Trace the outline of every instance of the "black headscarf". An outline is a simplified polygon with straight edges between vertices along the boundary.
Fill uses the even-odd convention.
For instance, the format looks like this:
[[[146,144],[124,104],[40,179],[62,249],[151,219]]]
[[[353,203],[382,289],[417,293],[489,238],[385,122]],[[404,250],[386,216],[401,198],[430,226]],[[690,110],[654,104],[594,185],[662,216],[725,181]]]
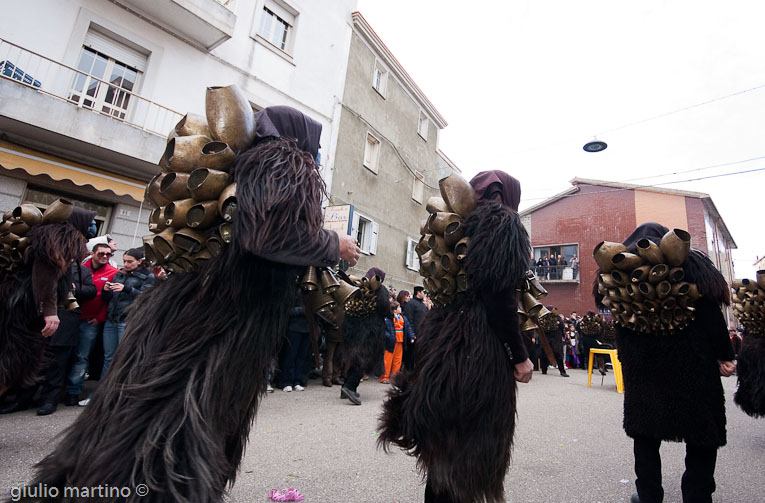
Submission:
[[[75,206],[70,216],[67,220],[67,222],[74,226],[85,238],[88,234],[88,229],[97,212],[88,210]]]
[[[653,222],[649,222],[640,225],[623,241],[623,245],[628,248],[631,252],[635,253],[637,249],[637,243],[642,239],[648,239],[658,245],[663,237],[669,230],[668,228],[660,224]]]
[[[259,112],[255,113],[256,129],[256,142],[269,137],[280,137],[291,138],[295,140],[299,148],[311,154],[312,158],[316,159],[320,146],[320,137],[323,125],[295,109],[287,106],[274,106],[266,108]]]
[[[496,170],[485,171],[478,174],[470,180],[470,184],[475,191],[477,200],[487,200],[491,199],[497,194],[501,195],[502,203],[516,211],[518,210],[521,194],[521,187],[519,181],[503,171]]]

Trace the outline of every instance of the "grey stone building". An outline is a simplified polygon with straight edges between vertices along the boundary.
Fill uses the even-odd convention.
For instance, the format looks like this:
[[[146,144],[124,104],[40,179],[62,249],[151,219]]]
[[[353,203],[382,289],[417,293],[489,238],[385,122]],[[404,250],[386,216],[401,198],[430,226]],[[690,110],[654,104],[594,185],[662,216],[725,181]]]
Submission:
[[[330,182],[330,210],[342,215],[338,231],[344,227],[359,240],[363,254],[356,266],[349,270],[350,274],[361,275],[371,266],[379,267],[386,271],[386,286],[409,290],[421,283],[418,260],[414,248],[419,238],[420,223],[428,216],[424,206],[430,196],[439,195],[438,180],[460,170],[438,149],[439,132],[448,124],[372,29],[359,12],[353,15],[353,29],[338,131],[336,152]],[[348,211],[349,205],[353,208],[351,215]]]

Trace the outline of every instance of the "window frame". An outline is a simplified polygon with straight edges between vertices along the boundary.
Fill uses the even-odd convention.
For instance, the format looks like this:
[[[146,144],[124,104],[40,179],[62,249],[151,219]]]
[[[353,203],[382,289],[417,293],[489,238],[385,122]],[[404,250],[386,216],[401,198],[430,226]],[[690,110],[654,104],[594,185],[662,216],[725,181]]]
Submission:
[[[429,130],[429,125],[430,121],[426,113],[422,110],[420,110],[419,114],[417,130],[418,135],[426,141],[427,141],[427,138]]]
[[[256,12],[253,21],[250,37],[281,57],[292,63],[292,58],[294,50],[299,12],[287,3],[280,0],[266,0]],[[273,41],[274,30],[279,22],[286,26],[285,35],[281,44],[278,44]],[[262,32],[267,18],[266,15],[270,19],[268,33]]]
[[[424,174],[420,172],[415,170],[413,183],[412,190],[412,200],[421,205],[424,199]]]
[[[365,144],[362,165],[376,175],[379,173],[379,161],[382,142],[370,131],[366,131]]]
[[[562,279],[563,274],[561,271],[561,278],[552,277],[548,278],[542,275],[537,269],[536,263],[543,255],[540,254],[539,258],[537,258],[537,250],[543,249],[547,249],[548,253],[545,256],[549,257],[552,249],[558,249],[556,254],[563,254],[563,248],[572,246],[576,247],[576,251],[575,256],[581,261],[580,248],[581,248],[579,243],[560,243],[558,244],[532,245],[533,258],[534,262],[533,269],[537,276],[542,281],[562,281],[579,283],[581,276],[581,262],[577,269],[577,274],[571,279]],[[567,263],[566,268],[570,268],[570,257],[566,259]]]
[[[76,65],[78,69],[69,85],[67,100],[82,108],[86,108],[119,120],[129,120],[136,101],[131,99],[140,87],[143,72],[139,69],[113,57],[99,49],[82,44]],[[114,70],[118,65],[135,73],[132,89],[122,88],[122,83],[118,86],[114,84],[106,84],[111,77]],[[101,77],[93,74],[93,69],[99,56],[107,61]],[[91,53],[93,59],[87,72],[79,68],[83,57],[86,52]],[[92,82],[95,82],[95,91],[94,95],[87,94]],[[110,102],[107,98],[111,91],[113,98]],[[85,102],[90,101],[90,106]],[[124,102],[124,106],[119,104]],[[124,80],[124,71],[122,79]]]
[[[415,249],[419,241],[420,240],[407,236],[407,249],[405,261],[406,268],[413,271],[418,272],[420,268],[419,258],[417,254]]]
[[[382,63],[380,60],[376,59],[372,74],[372,87],[381,97],[385,99],[387,95],[387,88],[389,72],[387,68]],[[380,77],[378,80],[378,74],[379,73]]]
[[[354,209],[351,230],[351,236],[356,237],[358,241],[361,252],[367,255],[375,255],[377,252],[377,247],[379,235],[379,224],[369,217],[355,210]]]

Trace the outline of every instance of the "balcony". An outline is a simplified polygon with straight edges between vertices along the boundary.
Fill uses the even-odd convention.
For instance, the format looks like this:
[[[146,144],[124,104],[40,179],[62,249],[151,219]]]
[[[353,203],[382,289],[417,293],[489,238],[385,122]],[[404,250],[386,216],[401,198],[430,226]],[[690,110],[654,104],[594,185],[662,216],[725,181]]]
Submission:
[[[183,115],[132,92],[120,83],[100,79],[4,40],[0,38],[0,128],[9,141],[35,148],[117,173],[146,178],[156,171],[156,164],[164,149],[167,134]]]
[[[233,4],[235,0],[118,0],[118,2],[137,10],[151,19],[157,21],[181,37],[190,41],[209,51],[232,37],[236,21],[236,16],[233,11]]]
[[[579,277],[580,271],[578,267],[575,269],[569,266],[533,266],[533,269],[537,277],[541,282],[550,283],[563,283],[561,284],[572,283],[577,284],[581,281]]]

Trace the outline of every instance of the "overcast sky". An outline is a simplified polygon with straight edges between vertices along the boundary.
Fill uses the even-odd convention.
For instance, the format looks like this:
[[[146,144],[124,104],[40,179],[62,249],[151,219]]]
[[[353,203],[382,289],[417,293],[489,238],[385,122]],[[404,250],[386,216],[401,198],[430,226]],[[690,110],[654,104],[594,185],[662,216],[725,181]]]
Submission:
[[[521,210],[570,187],[569,180],[575,177],[654,184],[753,170],[757,171],[660,186],[710,194],[738,246],[733,256],[737,276],[754,278],[753,261],[765,254],[765,33],[765,3],[754,0],[707,1],[541,0],[515,0],[467,3],[448,0],[359,0],[358,9],[449,124],[441,134],[440,147],[469,178],[483,169],[503,169],[522,181]],[[581,150],[594,136],[608,143],[608,150],[593,154]]]

